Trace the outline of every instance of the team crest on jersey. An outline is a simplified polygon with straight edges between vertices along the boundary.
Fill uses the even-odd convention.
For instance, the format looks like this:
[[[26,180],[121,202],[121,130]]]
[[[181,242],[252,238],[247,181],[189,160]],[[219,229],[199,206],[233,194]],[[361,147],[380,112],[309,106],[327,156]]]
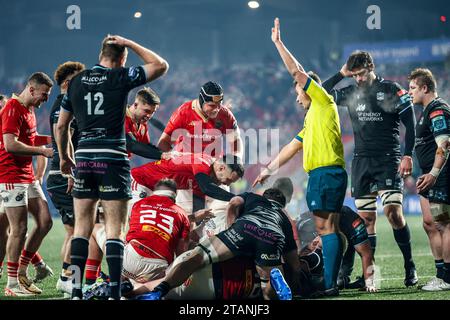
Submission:
[[[447,127],[445,119],[443,116],[438,116],[432,119],[432,124],[433,130],[434,132],[439,131],[446,129],[447,129]]]
[[[141,135],[144,135],[145,133],[145,128],[142,128],[141,131]]]
[[[218,129],[222,127],[223,126],[223,122],[221,120],[217,120],[215,123],[215,128]]]
[[[131,80],[135,80],[138,76],[138,71],[136,67],[130,67],[128,73],[128,74],[131,79]]]
[[[376,95],[376,99],[379,101],[383,101],[385,96],[384,93],[385,92],[377,92]]]
[[[358,104],[357,108],[356,109],[357,112],[361,112],[365,111],[366,107],[366,105],[364,104]]]

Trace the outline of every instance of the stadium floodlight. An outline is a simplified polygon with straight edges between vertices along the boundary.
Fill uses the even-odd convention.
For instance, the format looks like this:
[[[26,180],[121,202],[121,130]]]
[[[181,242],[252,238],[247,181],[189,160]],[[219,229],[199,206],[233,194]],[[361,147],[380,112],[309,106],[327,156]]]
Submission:
[[[136,18],[140,18],[142,15],[142,13],[138,11],[136,13],[135,11],[134,17]]]
[[[260,5],[258,1],[249,1],[248,4],[249,7],[253,9],[255,9],[259,8]]]

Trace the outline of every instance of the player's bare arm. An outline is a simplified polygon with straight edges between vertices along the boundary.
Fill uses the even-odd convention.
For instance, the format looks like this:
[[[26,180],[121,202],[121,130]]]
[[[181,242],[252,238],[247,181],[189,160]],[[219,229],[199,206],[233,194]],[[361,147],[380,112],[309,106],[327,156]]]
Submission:
[[[308,78],[308,76],[302,66],[289,51],[285,46],[281,40],[280,31],[280,26],[279,19],[275,18],[274,22],[274,26],[272,29],[272,39],[288,71],[295,80],[299,83],[301,87],[304,87]]]
[[[158,142],[157,147],[161,150],[165,152],[167,152],[171,150],[172,149],[171,138],[169,135],[163,132]]]
[[[416,185],[418,192],[423,192],[431,188],[436,182],[438,176],[439,176],[440,172],[446,163],[448,159],[450,153],[449,148],[450,143],[449,142],[449,136],[445,135],[442,135],[435,138],[438,147],[435,154],[435,158],[432,170],[428,173],[424,174],[418,178]]]
[[[70,123],[73,118],[73,113],[65,111],[62,108],[56,127],[55,138],[57,145],[60,158],[60,164],[61,174],[68,176],[72,176],[72,170],[75,166],[75,163],[73,159],[70,154],[69,144],[70,138],[69,132],[70,128]]]
[[[229,226],[234,223],[234,222],[239,215],[239,212],[244,203],[244,199],[242,197],[236,196],[231,199],[227,207],[227,225]]]
[[[147,81],[151,81],[156,79],[160,77],[166,73],[169,68],[169,64],[164,59],[154,52],[129,39],[116,35],[112,35],[110,38],[110,43],[112,43],[130,48],[132,50],[143,60],[145,64],[143,66],[146,72],[147,76]]]
[[[290,141],[291,142],[282,148],[282,149],[275,159],[270,162],[269,164],[261,173],[255,180],[252,185],[253,188],[259,183],[264,184],[267,179],[277,170],[280,168],[296,155],[297,153],[301,151],[303,147],[303,143],[295,138]]]
[[[53,150],[41,147],[29,146],[19,141],[17,136],[13,134],[5,133],[3,136],[4,145],[6,151],[15,155],[23,156],[36,155],[41,155],[45,157],[49,158],[53,157]]]

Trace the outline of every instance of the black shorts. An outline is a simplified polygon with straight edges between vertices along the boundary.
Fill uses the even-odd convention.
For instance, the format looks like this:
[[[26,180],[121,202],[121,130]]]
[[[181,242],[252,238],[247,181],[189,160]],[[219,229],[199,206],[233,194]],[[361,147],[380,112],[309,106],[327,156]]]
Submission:
[[[429,202],[450,204],[450,172],[449,167],[450,166],[446,165],[439,175],[433,187],[425,192],[418,193],[422,196],[428,199]],[[424,170],[424,172],[428,172],[432,169],[428,170]]]
[[[398,172],[398,168],[402,158],[398,156],[369,157],[354,156],[352,163],[351,190],[353,198],[358,198],[383,190],[402,190],[403,186],[403,181]]]
[[[248,256],[253,257],[256,264],[260,266],[276,266],[281,264],[282,249],[284,245],[284,237],[277,233],[259,226],[255,222],[244,219],[238,219],[230,228],[219,233],[217,236],[228,248],[236,256]]]
[[[47,191],[55,207],[58,211],[61,216],[63,224],[68,225],[74,227],[74,213],[73,198],[71,194],[67,194],[66,191],[68,186],[67,179],[60,174],[49,174],[47,181]]]
[[[75,182],[73,192],[73,196],[80,199],[85,198],[93,199],[112,200],[131,199],[131,187],[130,164],[128,158],[121,157],[108,153],[87,153],[77,152],[75,156],[76,163]]]

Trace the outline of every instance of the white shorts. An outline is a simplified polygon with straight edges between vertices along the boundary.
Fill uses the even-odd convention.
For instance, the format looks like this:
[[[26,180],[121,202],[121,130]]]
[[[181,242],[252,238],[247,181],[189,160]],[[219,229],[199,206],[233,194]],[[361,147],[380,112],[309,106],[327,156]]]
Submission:
[[[138,254],[131,244],[127,244],[124,248],[123,265],[122,275],[137,282],[141,283],[145,283],[149,281],[158,279],[164,277],[168,265],[167,261],[162,259],[150,258],[144,257]]]
[[[188,215],[192,214],[193,210],[193,193],[192,189],[180,189],[182,190],[177,190],[176,203],[179,206],[185,211],[187,215]]]
[[[46,199],[39,181],[35,181],[31,184],[15,183],[0,183],[0,196],[3,201],[3,205],[5,208],[12,207],[28,206],[28,199],[40,198],[46,201]]]

